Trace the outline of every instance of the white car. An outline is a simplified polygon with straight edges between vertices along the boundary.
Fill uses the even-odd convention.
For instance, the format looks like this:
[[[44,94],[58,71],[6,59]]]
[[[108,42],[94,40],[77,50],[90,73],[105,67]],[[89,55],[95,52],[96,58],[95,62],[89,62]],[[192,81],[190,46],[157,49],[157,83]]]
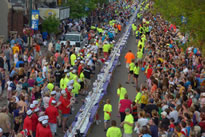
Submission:
[[[77,51],[78,50],[79,50],[87,44],[88,42],[87,38],[84,38],[81,33],[77,32],[71,32],[67,33],[61,36],[60,43],[61,44],[62,42],[65,46],[67,43],[67,41],[70,41],[70,45],[73,46],[75,46]]]

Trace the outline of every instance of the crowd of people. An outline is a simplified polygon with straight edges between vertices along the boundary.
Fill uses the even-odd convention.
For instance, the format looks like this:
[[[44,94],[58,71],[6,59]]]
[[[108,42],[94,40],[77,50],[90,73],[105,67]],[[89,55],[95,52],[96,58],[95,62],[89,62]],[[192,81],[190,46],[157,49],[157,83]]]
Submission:
[[[46,32],[41,33],[39,32],[35,33],[32,37],[33,38],[31,47],[27,47],[28,43],[26,36],[21,37],[16,35],[13,36],[9,42],[1,44],[0,63],[0,97],[3,104],[8,104],[0,108],[0,137],[7,137],[11,136],[24,137],[47,137],[58,136],[57,131],[57,127],[62,127],[61,131],[65,133],[69,126],[67,122],[72,112],[73,108],[79,101],[79,95],[87,95],[92,83],[91,82],[92,77],[96,72],[96,68],[103,64],[108,57],[113,46],[115,46],[115,40],[125,26],[134,10],[135,6],[131,9],[132,2],[115,2],[104,8],[105,14],[97,15],[98,19],[97,23],[92,24],[88,21],[85,26],[80,19],[80,22],[63,21],[59,27],[63,34],[72,31],[78,31],[85,34],[88,40],[88,44],[81,48],[79,51],[75,50],[75,45],[71,46],[69,40],[65,45],[55,38],[48,40],[49,36]],[[46,49],[42,47],[46,45]]]
[[[109,137],[122,137],[121,127],[124,131],[123,137],[130,137],[134,136],[147,137],[200,137],[205,136],[205,108],[204,103],[205,99],[205,61],[199,49],[190,46],[186,49],[184,48],[186,40],[184,36],[179,31],[176,26],[166,21],[159,15],[153,15],[150,11],[146,11],[145,7],[151,7],[153,3],[151,3],[140,10],[145,12],[140,12],[137,16],[139,20],[137,20],[140,24],[132,24],[132,35],[136,35],[137,48],[137,52],[136,56],[130,49],[125,56],[126,64],[126,68],[128,68],[128,80],[125,84],[135,84],[136,90],[136,97],[133,101],[128,98],[128,93],[134,91],[127,91],[127,89],[120,84],[117,90],[117,94],[119,97],[119,107],[118,107],[121,124],[117,127],[117,122],[114,120],[111,121],[111,127],[108,129],[108,123],[111,119],[112,109],[109,98],[103,108],[106,136]],[[146,82],[138,83],[139,73],[143,73],[143,77],[146,77]]]

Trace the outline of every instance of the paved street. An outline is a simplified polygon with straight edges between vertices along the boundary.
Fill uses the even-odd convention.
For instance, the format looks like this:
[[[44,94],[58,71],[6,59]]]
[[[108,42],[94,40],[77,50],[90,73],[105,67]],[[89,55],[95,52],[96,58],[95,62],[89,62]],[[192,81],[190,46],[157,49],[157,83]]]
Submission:
[[[118,113],[118,100],[117,92],[118,84],[120,83],[127,89],[128,93],[129,99],[134,100],[136,93],[136,87],[134,87],[134,84],[126,84],[128,73],[127,75],[127,70],[125,66],[125,61],[124,57],[126,53],[130,48],[134,54],[137,50],[136,40],[135,37],[130,35],[129,39],[128,40],[127,46],[122,53],[120,59],[121,65],[116,68],[112,78],[112,80],[108,88],[108,93],[103,99],[109,98],[111,101],[111,103],[113,111],[111,114],[111,120],[116,120],[117,122],[118,127],[120,123],[120,117],[117,117]],[[93,124],[89,132],[88,137],[105,137],[104,127],[103,122],[103,113],[104,115],[103,109],[103,105],[104,105],[103,103],[99,109],[99,117],[101,121],[100,125]],[[140,73],[139,80],[139,84],[143,83],[145,80],[143,73]]]

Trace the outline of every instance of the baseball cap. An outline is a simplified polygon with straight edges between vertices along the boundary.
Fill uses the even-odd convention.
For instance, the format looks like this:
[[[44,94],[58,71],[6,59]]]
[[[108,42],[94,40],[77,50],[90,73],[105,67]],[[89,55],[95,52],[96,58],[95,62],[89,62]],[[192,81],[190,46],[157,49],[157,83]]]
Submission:
[[[45,115],[44,118],[46,120],[50,119],[49,118],[48,115]]]
[[[63,90],[62,89],[61,94],[65,94],[66,92],[67,91]]]
[[[37,105],[38,103],[37,99],[36,101],[35,99],[33,102],[34,105]]]
[[[33,111],[36,112],[37,112],[41,109],[37,108]]]
[[[69,86],[68,89],[73,89],[73,86]]]
[[[126,107],[125,112],[130,112],[130,110],[131,109],[127,108]]]
[[[160,114],[166,117],[167,116],[167,112],[164,111]]]
[[[42,124],[44,124],[44,125],[48,123],[48,120],[44,120],[43,119]]]
[[[26,115],[31,115],[32,114],[32,110],[29,109],[26,113],[28,114]]]
[[[51,94],[51,95],[55,95],[56,93],[56,91],[52,91]]]
[[[56,101],[54,100],[51,101],[53,102],[51,103],[56,104]]]
[[[72,72],[72,73],[76,73],[76,72],[75,68]]]
[[[69,83],[72,84],[74,83],[74,80],[70,80]]]
[[[30,104],[30,108],[32,109],[36,106],[34,104]]]
[[[44,120],[44,116],[42,116],[38,118],[38,121],[42,122]]]

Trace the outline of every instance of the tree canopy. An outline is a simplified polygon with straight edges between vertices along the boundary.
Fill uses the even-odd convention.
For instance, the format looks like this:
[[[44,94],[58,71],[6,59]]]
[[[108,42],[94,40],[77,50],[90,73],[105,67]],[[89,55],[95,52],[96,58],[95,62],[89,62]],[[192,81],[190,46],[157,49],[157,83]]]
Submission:
[[[188,33],[190,36],[189,42],[189,46],[193,46],[192,45],[201,49],[203,53],[204,56],[205,54],[205,25],[202,24],[205,22],[205,1],[203,0],[152,0],[154,1],[153,10],[154,13],[160,13],[163,17],[164,18],[177,26],[179,26],[181,32],[186,33]],[[186,19],[184,20],[182,22],[182,19]]]
[[[53,16],[50,16],[45,19],[42,24],[42,30],[48,32],[50,35],[52,33],[57,34],[59,31],[59,27],[60,23],[59,19],[56,18],[54,14]]]
[[[68,0],[68,3],[67,3],[70,7],[70,17],[74,19],[78,19],[82,17],[84,17],[88,15],[89,15],[90,12],[95,9],[97,4],[96,1],[97,0]]]

